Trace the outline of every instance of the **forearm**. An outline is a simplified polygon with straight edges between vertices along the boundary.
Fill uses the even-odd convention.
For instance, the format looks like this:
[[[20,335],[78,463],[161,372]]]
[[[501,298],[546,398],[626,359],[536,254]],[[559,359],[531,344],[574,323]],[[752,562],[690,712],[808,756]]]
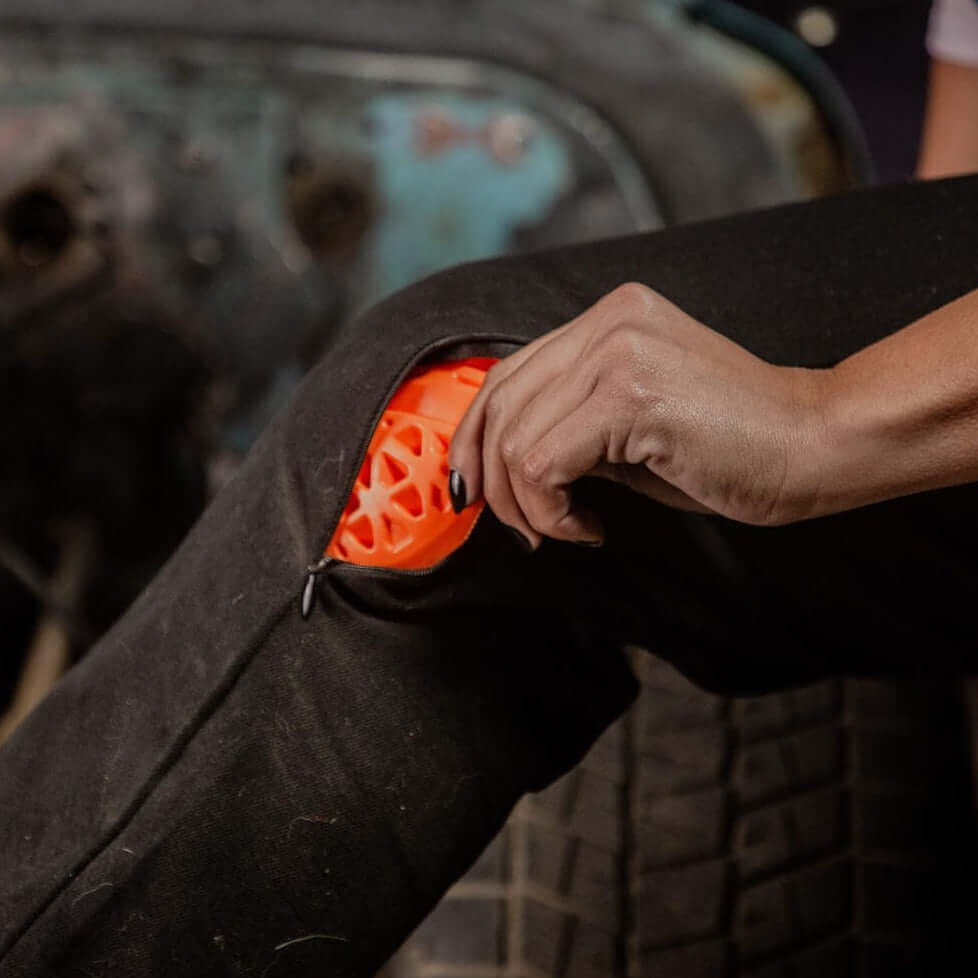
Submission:
[[[818,372],[815,378],[819,404],[814,439],[815,449],[801,465],[808,467],[811,490],[811,515],[823,515],[917,492],[978,481],[978,291],[973,291],[840,362],[834,369]]]

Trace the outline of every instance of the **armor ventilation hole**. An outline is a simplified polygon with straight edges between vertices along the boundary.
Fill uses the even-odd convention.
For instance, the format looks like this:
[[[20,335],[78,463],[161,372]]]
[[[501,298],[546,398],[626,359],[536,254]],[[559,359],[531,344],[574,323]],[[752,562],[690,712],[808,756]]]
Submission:
[[[444,495],[440,486],[436,483],[432,483],[431,488],[431,499],[434,509],[441,512],[445,511],[445,504]]]
[[[413,485],[409,485],[391,496],[393,501],[411,516],[416,518],[422,515],[424,508],[423,500],[417,488]]]
[[[349,526],[350,531],[354,536],[358,543],[366,550],[372,550],[374,546],[374,536],[373,527],[369,515],[365,513]]]
[[[392,487],[407,478],[408,470],[406,466],[397,459],[386,452],[381,452],[381,465],[379,475],[379,479],[382,485],[386,487]]]
[[[436,433],[436,443],[441,454],[447,454],[449,447],[449,439],[440,434]]]
[[[395,437],[411,451],[413,455],[420,457],[422,453],[423,439],[423,434],[421,430],[418,426],[412,425],[404,428],[397,432]]]

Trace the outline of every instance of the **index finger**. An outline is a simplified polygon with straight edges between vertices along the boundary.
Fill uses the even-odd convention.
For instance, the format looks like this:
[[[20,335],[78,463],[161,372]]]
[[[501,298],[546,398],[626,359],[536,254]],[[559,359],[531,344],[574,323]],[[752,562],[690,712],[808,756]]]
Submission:
[[[471,504],[481,497],[483,482],[482,441],[485,425],[485,409],[489,398],[497,387],[544,347],[567,333],[578,321],[579,317],[556,329],[544,334],[496,364],[491,368],[484,384],[468,408],[453,436],[449,453],[449,463],[451,468],[450,485],[453,506],[458,510],[463,506]]]

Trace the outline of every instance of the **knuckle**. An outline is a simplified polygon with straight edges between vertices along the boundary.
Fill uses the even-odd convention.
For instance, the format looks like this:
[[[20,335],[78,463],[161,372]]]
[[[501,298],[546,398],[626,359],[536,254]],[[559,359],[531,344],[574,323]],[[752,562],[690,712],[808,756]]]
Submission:
[[[520,447],[518,438],[515,432],[511,430],[505,432],[500,441],[500,452],[507,465],[512,466],[517,463],[520,455]]]
[[[550,466],[550,459],[540,452],[530,451],[516,462],[516,472],[521,481],[532,486],[539,486],[545,484]]]
[[[504,361],[498,361],[490,367],[486,374],[484,386],[488,388],[493,388],[505,378],[509,367],[504,366]]]
[[[647,310],[654,301],[656,293],[645,285],[634,281],[629,281],[618,286],[611,294],[613,301],[623,309],[634,314],[641,313]]]
[[[485,406],[485,415],[487,420],[496,425],[504,419],[512,400],[513,380],[511,376],[507,375],[500,380],[488,393]]]
[[[503,413],[505,405],[504,400],[498,388],[488,394],[485,406],[485,416],[488,423],[493,424],[499,420]]]
[[[606,367],[614,369],[622,368],[644,358],[643,352],[648,343],[648,338],[642,328],[628,321],[615,324],[596,339],[594,348],[597,355]]]
[[[621,354],[631,359],[641,355],[648,343],[648,338],[644,330],[632,322],[620,324],[613,332],[612,336],[613,340]]]

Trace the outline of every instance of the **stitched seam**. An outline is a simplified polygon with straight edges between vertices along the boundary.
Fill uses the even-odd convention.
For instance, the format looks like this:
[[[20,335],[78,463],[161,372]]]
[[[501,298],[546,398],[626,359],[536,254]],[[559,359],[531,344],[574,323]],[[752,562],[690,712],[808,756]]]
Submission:
[[[79,875],[84,872],[131,823],[159,785],[173,768],[198,732],[216,711],[260,650],[263,644],[292,608],[295,599],[290,598],[276,614],[266,628],[260,630],[243,655],[235,662],[195,716],[187,725],[160,762],[147,778],[146,782],[99,844],[79,859],[61,883],[57,885],[0,949],[0,966],[10,956],[24,937]],[[440,348],[470,341],[526,343],[525,338],[503,333],[481,334],[462,333],[434,340],[417,351],[388,387],[379,407],[372,415],[364,434],[360,437],[357,458],[364,453],[381,414],[402,380],[424,357]],[[320,553],[330,537],[324,534],[320,539]]]
[[[30,930],[79,875],[85,871],[129,825],[178,761],[195,736],[216,711],[261,649],[266,640],[289,612],[294,604],[293,596],[281,608],[266,627],[260,630],[245,652],[231,667],[197,713],[180,734],[169,750],[147,778],[144,785],[120,816],[101,842],[80,858],[64,879],[11,936],[5,947],[0,948],[0,966]]]

